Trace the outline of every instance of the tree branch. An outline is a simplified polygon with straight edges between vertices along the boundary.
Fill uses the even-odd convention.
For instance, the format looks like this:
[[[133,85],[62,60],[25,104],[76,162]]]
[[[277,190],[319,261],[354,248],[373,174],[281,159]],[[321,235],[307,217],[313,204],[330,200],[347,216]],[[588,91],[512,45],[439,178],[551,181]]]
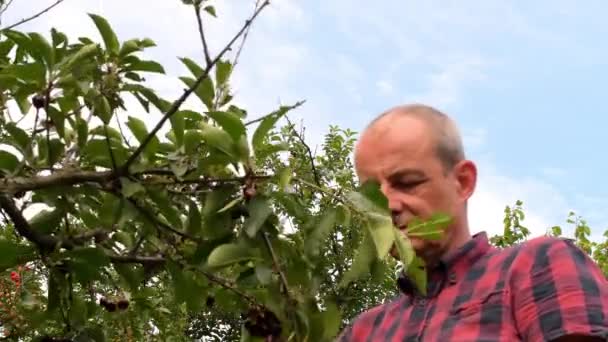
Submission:
[[[38,13],[28,18],[23,19],[20,21],[1,29],[0,32],[3,31],[12,29],[20,25],[30,21],[44,14],[49,11],[56,6],[65,0],[57,0],[57,1],[48,7],[44,9]]]
[[[213,67],[230,49],[234,43],[252,23],[264,7],[265,7],[269,4],[269,0],[266,0],[240,30],[216,57],[211,62],[211,64],[207,65],[203,72],[196,80],[172,105],[166,112],[163,117],[146,137],[136,150],[125,163],[122,167],[120,174],[127,174],[130,166],[139,156],[161,128],[170,117],[178,111],[180,107],[194,91],[209,75]]]
[[[87,182],[105,183],[111,181],[115,177],[113,171],[92,171],[70,170],[68,171],[59,171],[47,176],[22,177],[8,178],[0,179],[0,193],[13,194],[20,192],[36,190],[56,186],[65,186],[74,185]]]
[[[4,194],[0,194],[0,206],[9,217],[14,224],[14,227],[21,236],[32,242],[42,250],[47,250],[52,249],[59,243],[58,239],[52,236],[43,234],[37,231],[33,230],[13,201],[13,200]]]
[[[68,186],[91,182],[103,185],[108,183],[118,178],[118,175],[112,171],[92,171],[64,169],[47,176],[17,177],[0,178],[0,193],[11,195],[18,193],[43,189],[58,186]],[[232,178],[200,178],[180,180],[178,179],[163,180],[159,179],[142,180],[142,183],[150,185],[163,184],[169,185],[174,184],[197,184],[211,186],[216,184],[239,183],[244,181],[245,177],[236,177]],[[167,176],[175,178],[174,171],[166,169],[152,169],[135,173],[133,176],[140,177],[147,175],[156,175]],[[249,177],[260,180],[272,178],[274,175],[258,175]]]
[[[197,3],[194,7],[197,21],[198,25],[199,32],[203,47],[205,61],[207,66],[211,64],[212,62],[210,55],[205,37],[203,26],[202,19],[200,11],[201,11],[201,7],[199,3]]]

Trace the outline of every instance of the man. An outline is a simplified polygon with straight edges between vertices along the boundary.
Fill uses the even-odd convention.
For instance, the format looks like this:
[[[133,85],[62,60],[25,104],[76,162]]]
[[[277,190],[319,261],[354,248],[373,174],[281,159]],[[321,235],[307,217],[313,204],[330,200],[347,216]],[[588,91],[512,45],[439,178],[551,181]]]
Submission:
[[[412,244],[416,252],[426,262],[428,275],[427,295],[423,296],[403,274],[399,279],[400,297],[364,312],[339,336],[338,341],[506,341],[608,341],[608,281],[591,259],[569,240],[550,237],[539,237],[506,249],[498,249],[489,245],[487,234],[481,233],[471,236],[467,216],[467,202],[475,190],[477,178],[476,165],[465,157],[461,140],[456,126],[450,118],[433,108],[421,105],[409,105],[392,108],[371,123],[363,133],[355,149],[355,168],[361,182],[372,180],[378,181],[388,201],[395,225],[407,236],[407,224],[413,217],[428,218],[435,212],[447,213],[454,219],[441,240],[429,241],[412,238]]]

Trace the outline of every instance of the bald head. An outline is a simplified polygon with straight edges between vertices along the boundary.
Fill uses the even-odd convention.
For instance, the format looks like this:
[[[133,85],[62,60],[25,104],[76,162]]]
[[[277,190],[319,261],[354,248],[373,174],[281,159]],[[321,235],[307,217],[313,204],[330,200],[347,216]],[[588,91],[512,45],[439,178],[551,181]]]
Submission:
[[[388,129],[402,129],[407,133],[407,127],[395,127],[396,118],[405,117],[411,117],[420,120],[429,128],[429,132],[434,141],[436,154],[445,169],[449,169],[465,158],[464,149],[458,128],[454,121],[445,114],[434,108],[429,106],[418,104],[412,104],[393,107],[381,114],[370,123],[364,131],[364,134],[383,135]]]

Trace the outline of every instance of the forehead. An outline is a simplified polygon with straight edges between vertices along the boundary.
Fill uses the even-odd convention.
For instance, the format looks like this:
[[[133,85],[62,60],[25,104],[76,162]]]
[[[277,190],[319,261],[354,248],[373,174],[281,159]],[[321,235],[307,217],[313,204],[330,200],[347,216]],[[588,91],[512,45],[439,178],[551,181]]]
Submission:
[[[360,177],[367,178],[387,177],[392,173],[404,168],[417,168],[423,170],[429,167],[435,158],[434,141],[432,131],[426,123],[417,118],[396,116],[385,118],[377,122],[362,134],[355,150],[355,167]]]

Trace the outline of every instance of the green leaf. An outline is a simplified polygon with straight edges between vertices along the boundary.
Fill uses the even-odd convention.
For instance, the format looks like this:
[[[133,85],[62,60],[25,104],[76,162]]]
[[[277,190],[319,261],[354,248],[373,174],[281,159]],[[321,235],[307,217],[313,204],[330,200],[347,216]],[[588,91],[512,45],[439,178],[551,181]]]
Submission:
[[[291,108],[283,106],[281,108],[270,115],[263,120],[256,129],[253,135],[252,142],[255,151],[257,151],[261,148],[266,137],[269,131],[271,131],[274,126],[278,120],[286,114]]]
[[[65,145],[58,139],[51,139],[49,145],[46,138],[40,138],[38,142],[39,154],[43,158],[39,161],[45,165],[53,165],[59,161],[64,153],[65,149]]]
[[[102,249],[93,247],[78,247],[68,253],[71,260],[71,266],[74,271],[76,280],[82,284],[85,284],[90,281],[101,279],[101,274],[102,268],[110,265],[110,260]]]
[[[106,338],[104,330],[99,325],[94,327],[87,327],[82,330],[80,334],[76,337],[75,342],[106,342]]]
[[[206,143],[215,148],[223,152],[227,155],[234,158],[236,157],[235,149],[235,145],[233,140],[229,134],[225,131],[216,127],[210,125],[204,124],[203,128],[201,131],[202,136]]]
[[[128,198],[140,192],[145,192],[145,188],[144,187],[141,183],[132,181],[129,179],[125,177],[121,177],[120,179],[121,185],[121,191],[124,196]]]
[[[29,222],[31,228],[35,231],[42,233],[48,234],[53,232],[57,230],[63,219],[64,214],[63,210],[55,209],[53,210],[42,210],[32,217]]]
[[[205,138],[202,132],[198,130],[188,130],[184,132],[183,143],[184,152],[188,155],[193,154],[197,148],[201,145]]]
[[[394,242],[393,226],[392,220],[388,217],[375,217],[370,220],[369,225],[370,232],[374,241],[376,248],[378,258],[384,258],[389,252]]]
[[[349,270],[344,275],[338,286],[342,288],[348,285],[348,284],[369,274],[371,265],[376,258],[377,253],[375,249],[375,244],[368,230],[365,230],[363,240],[357,249],[353,262]]]
[[[194,91],[197,96],[206,106],[209,110],[213,110],[213,103],[215,96],[213,84],[210,78],[207,75],[201,82],[194,90]],[[178,77],[183,82],[190,88],[194,86],[196,79],[188,77]]]
[[[444,230],[452,221],[451,217],[445,214],[441,213],[437,213],[432,215],[430,219],[426,220],[422,220],[418,218],[413,219],[408,225],[407,229],[409,237],[418,237],[431,240],[436,240],[441,238],[443,234]]]
[[[174,296],[176,303],[180,304],[185,302],[189,310],[198,311],[202,305],[203,302],[202,298],[206,296],[204,289],[198,283],[193,272],[188,270],[180,270],[177,265],[170,263],[168,266],[172,279],[173,283]]]
[[[78,146],[81,150],[84,147],[87,141],[88,137],[88,125],[86,121],[80,117],[76,117],[76,128],[78,136],[78,141],[77,139]]]
[[[238,156],[240,161],[248,165],[249,165],[250,152],[249,143],[246,136],[242,134],[236,146]]]
[[[113,114],[110,104],[108,100],[105,96],[97,96],[95,100],[94,114],[101,119],[103,123],[107,125],[109,124]]]
[[[29,33],[31,40],[33,48],[34,48],[40,52],[48,68],[52,69],[55,62],[55,57],[53,48],[47,40],[41,34],[34,32]]]
[[[232,66],[230,62],[228,61],[219,61],[216,65],[216,83],[218,87],[219,87],[223,85],[228,81],[230,74],[232,70]]]
[[[199,66],[196,62],[189,58],[185,57],[181,58],[179,58],[182,62],[195,77],[197,78],[204,73],[204,69]]]
[[[165,70],[163,66],[157,62],[153,61],[150,61],[140,60],[136,62],[131,64],[128,68],[128,70],[133,71],[141,71],[158,73],[165,74]]]
[[[255,268],[255,273],[257,278],[261,285],[268,285],[271,281],[273,272],[271,268],[261,265],[260,265]]]
[[[45,82],[46,78],[46,70],[43,63],[24,63],[22,64],[18,64],[10,65],[0,70],[0,75],[6,75],[10,76],[27,83],[34,83],[38,87],[42,86]]]
[[[209,5],[204,8],[205,11],[214,17],[218,18],[217,17],[215,7],[211,5]]]
[[[53,106],[49,106],[49,116],[51,119],[56,129],[58,134],[63,138],[65,137],[65,116],[63,113]]]
[[[406,272],[407,274],[413,281],[416,285],[419,291],[425,296],[427,292],[427,275],[426,271],[424,267],[424,261],[420,257],[416,257],[412,259],[412,260]]]
[[[394,227],[393,231],[395,240],[395,245],[396,245],[400,260],[406,268],[410,265],[415,256],[414,250],[410,240],[405,238],[404,234],[400,231]]]
[[[183,144],[183,140],[185,128],[185,120],[183,111],[179,111],[175,113],[170,117],[170,120],[175,138],[178,147],[181,147]]]
[[[20,244],[17,244],[13,242],[2,239],[0,239],[0,272],[31,260],[36,257],[36,250],[34,247]]]
[[[235,114],[231,112],[210,111],[206,114],[210,117],[220,125],[224,130],[230,134],[234,141],[239,141],[241,136],[245,134],[246,130],[241,118]]]
[[[336,222],[337,214],[336,210],[332,208],[328,208],[323,214],[320,221],[315,225],[312,231],[305,241],[305,249],[307,254],[316,256],[320,254],[324,242],[329,236],[333,230],[335,226]]]
[[[113,54],[118,54],[120,45],[119,44],[118,39],[107,20],[99,15],[89,13],[89,17],[90,16],[94,22],[102,37],[106,48],[109,51]]]
[[[98,52],[99,46],[96,44],[88,44],[80,48],[77,52],[65,59],[60,63],[58,64],[58,68],[61,70],[60,75],[71,72],[76,64],[78,64]]]
[[[201,233],[202,229],[202,218],[197,204],[193,201],[189,201],[188,221],[187,230],[188,233],[195,236]]]
[[[339,332],[341,326],[342,320],[342,315],[339,309],[335,303],[329,302],[326,309],[322,314],[322,321],[324,324],[323,335],[323,339],[328,341],[335,337]]]
[[[17,169],[19,165],[19,159],[15,156],[9,152],[2,150],[0,150],[0,170],[5,174],[10,175],[17,170]]]
[[[133,134],[140,143],[140,144],[144,142],[148,134],[148,131],[144,122],[141,120],[129,115],[127,125]],[[154,156],[160,144],[160,142],[156,136],[154,136],[144,149],[144,153],[150,158]]]
[[[150,188],[146,188],[148,196],[156,205],[158,209],[162,215],[173,228],[180,230],[182,229],[183,223],[180,217],[180,213],[169,198],[166,191],[162,191],[158,189]]]
[[[144,122],[140,119],[136,118],[132,116],[129,116],[128,119],[127,125],[130,129],[138,141],[141,143],[143,142],[148,134],[147,128]]]
[[[245,246],[233,243],[227,243],[229,244],[224,244],[217,247],[211,252],[207,260],[207,266],[214,268],[220,268],[225,267],[244,261],[255,259],[257,258],[257,255],[249,248]]]
[[[389,212],[388,205],[388,200],[385,195],[381,191],[379,183],[374,181],[367,181],[359,188],[359,192],[363,195],[369,200],[377,206],[387,213]]]
[[[266,220],[270,215],[272,213],[272,209],[268,200],[261,196],[256,196],[248,203],[247,207],[249,215],[244,224],[244,229],[248,236],[252,238],[255,236]]]
[[[11,145],[19,149],[22,153],[26,154],[28,147],[30,139],[26,132],[20,128],[13,122],[7,122],[4,127],[10,135],[12,139],[11,140],[12,144]]]

